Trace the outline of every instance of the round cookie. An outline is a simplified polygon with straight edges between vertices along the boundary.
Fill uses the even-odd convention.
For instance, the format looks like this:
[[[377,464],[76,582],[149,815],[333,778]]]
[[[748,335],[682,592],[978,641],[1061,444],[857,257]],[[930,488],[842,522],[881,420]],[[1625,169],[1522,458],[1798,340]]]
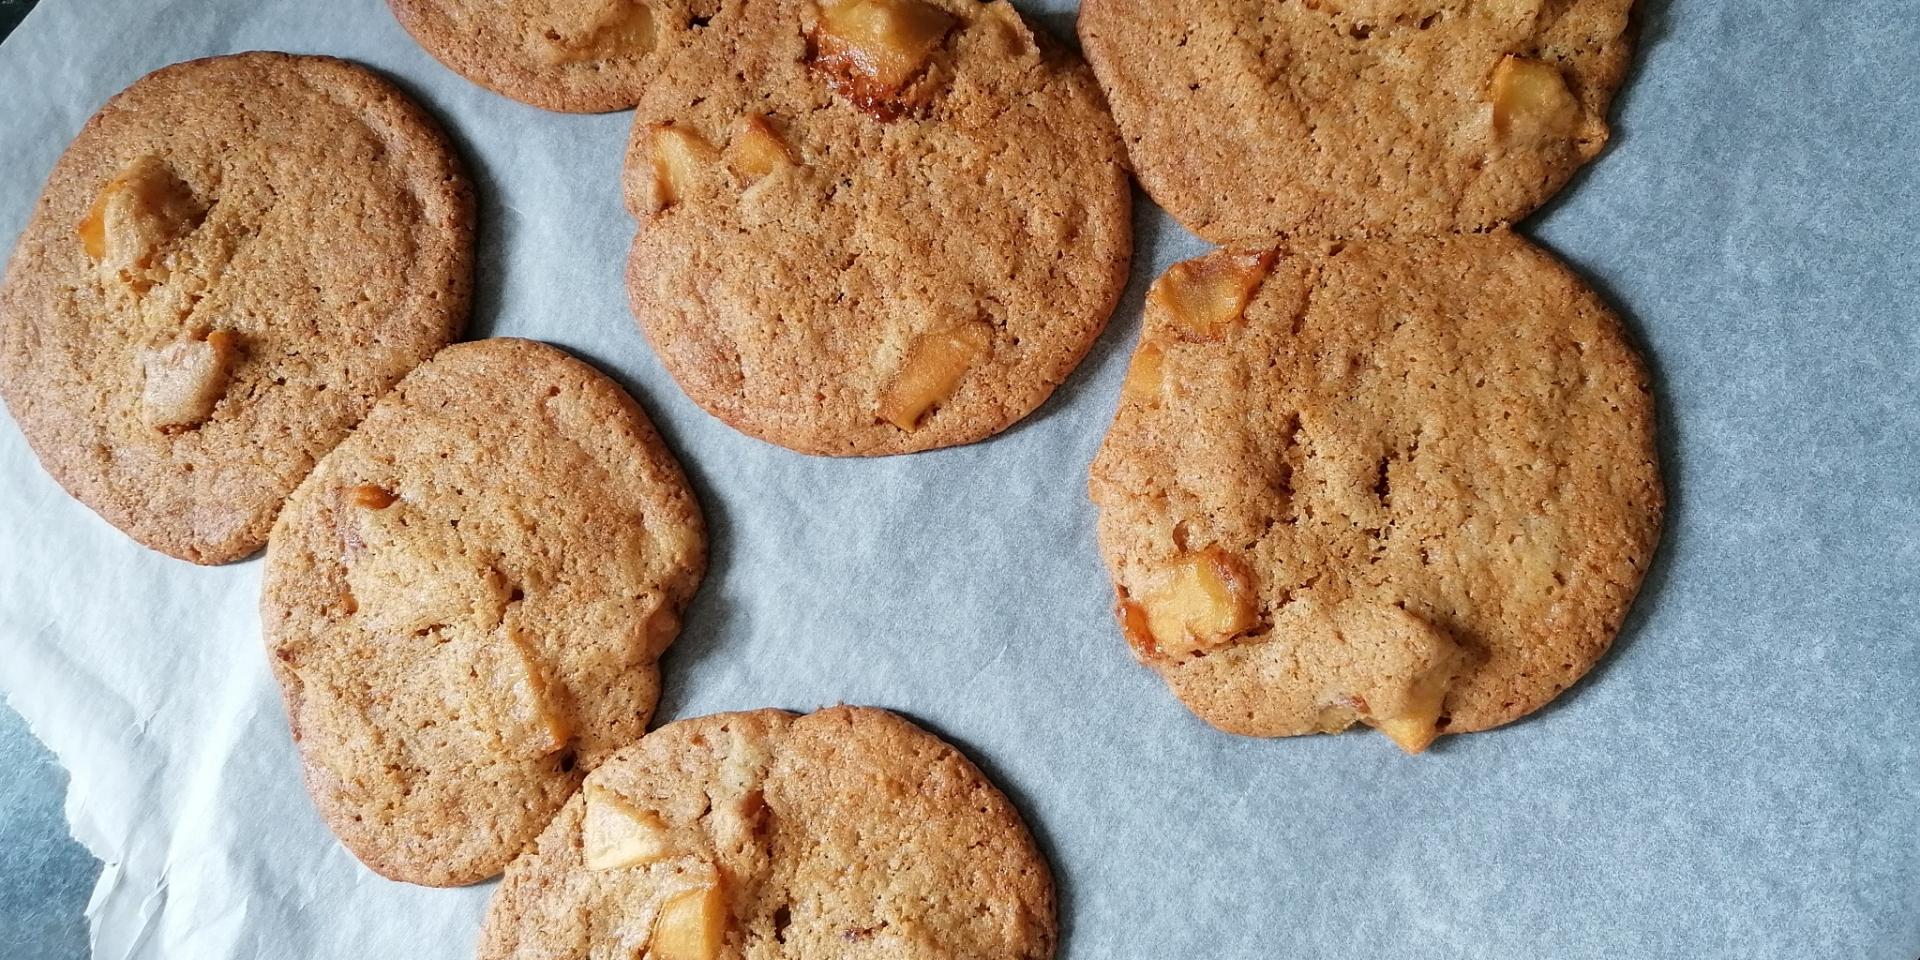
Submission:
[[[250,53],[177,64],[152,73],[112,99],[90,120],[55,166],[0,286],[0,394],[46,470],[71,494],[142,544],[197,563],[225,563],[259,550],[286,495],[402,375],[455,337],[466,320],[471,282],[473,201],[460,165],[435,123],[394,87],[358,66],[329,58]]]
[[[1215,243],[1268,243],[1277,237],[1383,237],[1480,230],[1520,219],[1553,196],[1608,140],[1607,108],[1630,63],[1629,0],[1319,0],[1280,4],[1256,0],[1215,0],[1171,6],[1146,0],[1085,0],[1077,24],[1084,49],[1108,96],[1143,188],[1186,227]]]
[[[1124,286],[1131,252],[1129,192],[1118,135],[1085,64],[1027,25],[1005,0],[836,0],[818,8],[809,0],[725,1],[652,80],[638,108],[625,174],[626,198],[640,225],[627,272],[632,309],[665,366],[695,402],[739,430],[798,451],[830,455],[894,454],[973,442],[1001,431],[1037,407],[1074,368],[1102,330]]]
[[[1481,731],[1529,714],[1577,681],[1608,648],[1637,590],[1657,542],[1663,506],[1647,374],[1612,313],[1563,265],[1504,229],[1493,233],[1392,242],[1362,241],[1275,253],[1227,249],[1174,267],[1154,285],[1116,418],[1090,473],[1102,549],[1118,591],[1127,642],[1193,712],[1224,731],[1262,737],[1338,731],[1358,721],[1379,727],[1412,753],[1441,733]]]
[[[650,71],[665,53],[659,49],[662,39],[676,32],[661,21],[670,16],[687,16],[678,4],[654,0],[388,0],[400,25],[436,60],[472,82],[509,98],[548,110],[581,113],[629,109],[637,100]]]
[[[495,875],[551,818],[591,768],[641,737],[659,696],[658,658],[673,640],[706,564],[704,524],[679,467],[637,405],[608,377],[557,349],[527,340],[496,339],[451,346],[406,377],[290,497],[268,549],[261,607],[266,639],[316,806],[334,831],[360,860],[389,878],[431,885],[467,884]]]
[[[937,957],[1042,960],[1053,955],[1057,932],[1051,873],[1012,805],[961,753],[894,714],[873,708],[837,707],[800,717],[774,710],[713,715],[669,724],[601,766],[524,854],[512,863],[490,906],[477,956],[483,960],[529,957],[645,956],[659,960]]]

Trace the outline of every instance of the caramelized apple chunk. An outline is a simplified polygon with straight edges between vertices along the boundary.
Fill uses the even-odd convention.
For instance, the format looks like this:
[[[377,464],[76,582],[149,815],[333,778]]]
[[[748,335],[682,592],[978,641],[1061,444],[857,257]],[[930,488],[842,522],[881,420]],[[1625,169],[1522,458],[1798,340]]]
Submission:
[[[1334,698],[1349,709],[1342,713],[1350,721],[1356,719],[1378,729],[1409,754],[1420,753],[1438,737],[1447,695],[1467,656],[1451,635],[1398,605],[1352,602],[1341,605],[1333,614],[1333,625],[1340,640],[1338,647],[1349,659],[1346,669],[1353,671],[1347,695]]]
[[[1157,645],[1150,628],[1147,610],[1141,603],[1123,597],[1116,606],[1116,616],[1120,623],[1123,637],[1136,654],[1143,659],[1156,655]]]
[[[652,10],[641,0],[550,0],[545,32],[538,35],[537,48],[542,58],[556,64],[603,60],[624,56],[641,56],[651,51],[656,43]]]
[[[161,255],[166,248],[198,227],[206,211],[190,189],[161,158],[145,155],[131,162],[104,186],[77,229],[85,254],[97,263],[107,277],[118,279],[140,292],[165,279]]]
[[[517,630],[507,629],[504,638],[483,638],[464,689],[470,719],[492,735],[495,747],[502,756],[520,759],[538,759],[565,749],[572,737],[571,725],[560,702],[561,689],[525,638]]]
[[[654,924],[648,956],[654,960],[716,960],[724,944],[728,917],[728,907],[720,885],[715,884],[677,894],[664,904]]]
[[[650,209],[658,212],[680,202],[691,194],[697,181],[720,156],[713,145],[698,133],[685,127],[667,123],[655,123],[649,127],[648,145],[652,171]]]
[[[642,865],[663,859],[667,855],[668,837],[666,826],[658,814],[641,808],[609,789],[590,783],[584,791],[585,811],[582,837],[585,865],[589,870],[602,871]]]
[[[1158,343],[1146,342],[1138,347],[1132,359],[1123,382],[1123,394],[1125,398],[1139,402],[1150,403],[1159,399],[1164,388],[1164,350]]]
[[[1383,713],[1366,720],[1390,738],[1406,753],[1416,754],[1424,751],[1439,735],[1438,721],[1443,711],[1443,703],[1452,679],[1451,664],[1446,669],[1430,671],[1408,684],[1390,713]]]
[[[1201,258],[1176,264],[1153,284],[1148,297],[1150,305],[1164,313],[1182,338],[1195,341],[1219,340],[1241,317],[1247,305],[1271,269],[1274,252],[1221,251]]]
[[[993,327],[985,321],[973,321],[938,333],[924,335],[915,341],[899,373],[880,399],[879,416],[903,430],[914,430],[928,411],[951,397],[968,370],[989,354]]]
[[[348,488],[338,517],[349,586],[359,602],[365,628],[393,638],[427,634],[485,636],[500,627],[514,587],[496,567],[466,547],[457,528],[443,521],[423,523],[422,506],[397,501],[379,509],[361,508],[357,502],[362,494]],[[490,650],[481,652],[482,663],[474,669],[484,673],[495,666]],[[507,679],[518,669],[509,658],[500,664]],[[499,642],[487,639],[490,648]]]
[[[896,98],[926,65],[938,45],[958,21],[948,13],[920,0],[821,0],[818,25],[814,35],[815,61],[832,79],[837,89],[861,108],[889,120],[903,106]]]
[[[795,158],[786,143],[764,115],[753,115],[743,118],[740,130],[728,145],[726,153],[729,166],[737,176],[747,180],[759,180],[779,169],[795,165]]]
[[[1159,572],[1156,583],[1140,593],[1138,602],[1123,603],[1121,617],[1131,643],[1148,656],[1179,658],[1213,648],[1254,626],[1257,621],[1257,605],[1252,574],[1238,559],[1216,545],[1183,554]]]
[[[145,349],[140,356],[144,379],[141,401],[142,417],[149,427],[167,433],[176,433],[197,427],[210,418],[219,400],[225,395],[238,354],[238,338],[230,332],[218,329],[202,340],[184,339]]]
[[[1554,65],[1508,54],[1495,68],[1490,87],[1492,126],[1495,136],[1503,141],[1527,144],[1535,144],[1567,139],[1576,133],[1581,121],[1581,107],[1569,89],[1561,72]]]
[[[1339,733],[1349,728],[1359,719],[1357,708],[1354,704],[1333,704],[1321,707],[1316,714],[1314,728],[1316,732],[1327,734]]]

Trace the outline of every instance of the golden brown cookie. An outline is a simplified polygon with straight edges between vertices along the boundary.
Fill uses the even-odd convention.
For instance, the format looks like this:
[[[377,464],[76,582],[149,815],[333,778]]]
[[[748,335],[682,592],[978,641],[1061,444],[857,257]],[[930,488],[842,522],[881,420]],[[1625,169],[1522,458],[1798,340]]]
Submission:
[[[454,338],[466,320],[471,282],[473,198],[459,164],[436,124],[394,87],[359,66],[329,58],[250,53],[177,64],[148,75],[111,100],[90,120],[55,166],[0,287],[0,394],[45,468],[75,497],[143,544],[195,563],[224,563],[259,550],[286,495],[404,373]]]
[[[1477,230],[1518,220],[1554,195],[1608,140],[1607,110],[1630,59],[1629,0],[1215,0],[1174,4],[1144,0],[1085,0],[1077,29],[1125,137],[1134,168],[1146,192],[1186,226],[1215,243],[1266,243],[1277,237],[1383,237]]]
[[[1053,955],[1057,925],[1050,873],[1017,813],[1002,794],[958,751],[892,713],[870,708],[838,707],[799,717],[779,711],[720,714],[669,724],[601,766],[526,852],[510,865],[491,905],[477,955],[484,960],[645,956],[654,960],[851,960],[866,957],[947,957],[972,960],[1043,960]]]
[[[1100,542],[1120,596],[1119,614],[1128,643],[1192,711],[1227,732],[1268,737],[1340,730],[1358,721],[1380,727],[1410,752],[1422,749],[1438,734],[1485,730],[1531,713],[1576,681],[1606,651],[1639,586],[1657,542],[1663,506],[1646,372],[1613,314],[1567,268],[1504,229],[1490,234],[1267,251],[1225,250],[1174,267],[1154,284],[1116,419],[1092,468],[1091,494],[1100,511]]]
[[[323,817],[358,858],[387,877],[431,885],[461,885],[494,876],[548,822],[590,769],[643,734],[660,691],[657,659],[672,641],[706,564],[701,515],[678,466],[638,406],[611,379],[559,350],[526,340],[494,339],[450,347],[406,377],[290,497],[268,549],[261,610],[272,667],[280,682],[311,792]]]
[[[808,0],[724,0],[664,66],[638,105],[625,176],[627,203],[640,222],[627,275],[633,310],[668,370],[697,404],[744,432],[802,452],[836,455],[891,454],[966,443],[995,434],[1035,409],[1075,367],[1105,325],[1125,282],[1130,254],[1129,195],[1118,136],[1086,66],[1026,24],[1005,0],[834,0],[819,8]]]
[[[504,96],[548,110],[587,113],[626,109],[636,103],[649,73],[664,54],[660,41],[684,28],[665,21],[687,15],[681,3],[662,0],[388,0],[397,20],[432,57],[469,80]]]

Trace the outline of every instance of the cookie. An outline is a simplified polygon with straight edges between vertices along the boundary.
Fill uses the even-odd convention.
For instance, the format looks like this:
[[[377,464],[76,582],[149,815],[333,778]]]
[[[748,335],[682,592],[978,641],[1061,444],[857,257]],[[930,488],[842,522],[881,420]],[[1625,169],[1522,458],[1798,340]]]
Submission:
[[[1487,234],[1259,251],[1225,250],[1171,268],[1153,287],[1115,421],[1092,467],[1090,490],[1128,644],[1193,712],[1224,731],[1261,737],[1337,731],[1360,721],[1380,728],[1413,753],[1440,734],[1486,730],[1534,712],[1580,678],[1610,646],[1656,547],[1663,508],[1647,374],[1612,312],[1567,269],[1508,230]]]
[[[437,125],[393,86],[356,65],[331,58],[250,53],[177,64],[148,75],[108,102],[84,127],[53,170],[0,286],[0,394],[42,464],[68,492],[143,545],[198,563],[225,563],[259,550],[286,495],[402,375],[457,336],[467,317],[472,270],[473,200],[459,163]]]
[[[801,717],[773,710],[707,716],[666,725],[597,769],[526,853],[510,864],[489,908],[478,954],[481,959],[641,956],[659,960],[715,960],[720,957],[836,960],[863,957],[936,957],[1041,960],[1053,956],[1057,922],[1050,873],[1013,806],[960,752],[896,715],[873,708],[837,707]]]
[[[591,113],[626,109],[634,105],[656,60],[664,55],[659,42],[675,31],[663,20],[686,15],[673,4],[652,0],[388,0],[399,23],[436,60],[472,82],[511,99],[552,111]]]
[[[589,770],[643,734],[660,692],[657,659],[672,641],[706,564],[704,523],[679,467],[637,404],[612,380],[556,348],[524,340],[494,339],[449,347],[405,378],[291,496],[269,544],[261,607],[266,640],[313,797],[324,819],[356,857],[389,878],[431,885],[463,885],[493,876],[549,821]]]
[[[1279,4],[1256,0],[1221,0],[1173,5],[1142,0],[1086,0],[1079,14],[1078,33],[1123,131],[1138,178],[1151,197],[1190,229],[1214,243],[1268,244],[1275,238],[1364,238],[1481,230],[1522,218],[1556,193],[1607,142],[1609,104],[1630,63],[1629,0],[1316,0]]]
[[[650,84],[637,110],[625,173],[626,200],[640,224],[627,272],[632,309],[666,368],[696,403],[743,432],[802,452],[833,455],[893,454],[973,442],[1001,431],[1036,408],[1075,367],[1103,328],[1124,286],[1131,251],[1129,193],[1118,135],[1086,66],[1029,26],[1005,0],[836,0],[818,8],[809,0],[727,1],[715,6]]]

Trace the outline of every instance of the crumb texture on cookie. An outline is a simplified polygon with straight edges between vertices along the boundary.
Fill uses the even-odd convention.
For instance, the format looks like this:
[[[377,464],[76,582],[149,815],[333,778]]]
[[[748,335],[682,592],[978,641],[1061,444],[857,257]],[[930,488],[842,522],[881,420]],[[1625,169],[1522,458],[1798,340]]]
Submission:
[[[649,75],[669,52],[670,39],[698,22],[704,2],[680,0],[388,0],[396,19],[431,56],[470,81],[512,99],[555,112],[596,113],[630,108],[637,101]]]
[[[804,452],[831,455],[891,454],[973,442],[1000,431],[1035,409],[1073,370],[1103,328],[1124,286],[1131,250],[1129,194],[1123,148],[1090,70],[1004,3],[969,0],[728,0],[677,44],[638,104],[625,175],[627,203],[640,223],[627,274],[633,311],[667,369],[695,402],[743,432]]]
[[[286,495],[402,375],[455,337],[466,320],[471,280],[472,198],[457,159],[434,123],[394,87],[358,66],[329,58],[250,53],[177,64],[148,75],[108,102],[85,126],[53,170],[0,288],[0,393],[44,466],[70,493],[137,540],[171,555],[207,564],[233,561],[259,550]]]
[[[657,960],[836,960],[866,957],[950,957],[956,960],[1045,960],[1053,955],[1057,932],[1051,874],[1014,808],[974,765],[944,742],[891,713],[871,708],[837,707],[800,717],[773,710],[707,716],[667,725],[601,766],[506,875],[489,908],[478,954],[481,959],[647,957]]]
[[[660,691],[657,660],[672,640],[705,567],[705,528],[679,467],[637,405],[610,379],[558,349],[524,340],[494,339],[449,347],[403,380],[291,497],[270,543],[261,605],[267,643],[317,807],[357,857],[387,877],[432,885],[468,884],[495,875],[546,823],[589,771],[643,734]]]
[[[1090,476],[1103,552],[1117,585],[1121,626],[1130,645],[1200,717],[1229,732],[1268,736],[1339,730],[1362,721],[1416,752],[1440,733],[1484,730],[1535,711],[1583,675],[1608,647],[1638,588],[1657,541],[1663,506],[1647,374],[1612,313],[1566,267],[1506,230],[1488,234],[1283,250],[1220,338],[1193,338],[1187,298],[1160,295],[1165,284],[1250,263],[1248,253],[1223,249],[1162,279],[1150,297],[1133,373]]]
[[[1367,238],[1482,230],[1518,220],[1554,195],[1607,142],[1609,105],[1630,63],[1632,0],[1219,0],[1174,4],[1142,0],[1085,0],[1077,30],[1125,137],[1132,163],[1146,192],[1186,226],[1214,243],[1263,243],[1280,238]]]

